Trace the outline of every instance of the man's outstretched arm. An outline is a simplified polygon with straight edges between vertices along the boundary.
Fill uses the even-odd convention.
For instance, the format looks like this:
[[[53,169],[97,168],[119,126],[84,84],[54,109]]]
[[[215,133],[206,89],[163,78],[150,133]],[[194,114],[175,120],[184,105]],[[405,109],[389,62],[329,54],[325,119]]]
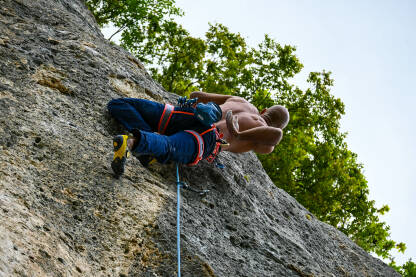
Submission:
[[[223,104],[229,99],[237,96],[225,95],[221,94],[207,93],[199,91],[195,91],[190,94],[190,98],[198,98],[198,102],[204,103],[213,102],[219,105]]]
[[[235,139],[246,141],[250,141],[265,145],[274,146],[278,144],[281,140],[283,135],[282,129],[273,127],[265,126],[259,126],[261,127],[257,127],[243,131],[233,135]]]
[[[272,127],[268,126],[261,126],[250,129],[243,131],[239,131],[238,121],[237,117],[232,115],[232,111],[228,111],[226,115],[226,120],[227,128],[232,136],[232,140],[234,144],[238,145],[238,141],[245,142],[249,142],[255,152],[260,153],[270,153],[274,148],[281,140],[283,135],[283,131],[279,128]]]

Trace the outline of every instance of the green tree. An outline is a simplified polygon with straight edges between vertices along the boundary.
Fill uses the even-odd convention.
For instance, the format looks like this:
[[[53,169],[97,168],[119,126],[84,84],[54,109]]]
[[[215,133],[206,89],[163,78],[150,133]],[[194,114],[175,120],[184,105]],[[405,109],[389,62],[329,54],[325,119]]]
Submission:
[[[389,253],[392,248],[400,245],[389,239],[389,228],[384,222],[380,222],[379,215],[388,211],[387,205],[377,210],[374,202],[368,199],[369,192],[366,179],[362,173],[362,165],[357,162],[357,155],[349,151],[344,140],[346,135],[339,130],[339,121],[344,111],[344,104],[329,93],[333,82],[328,72],[311,72],[307,81],[312,85],[309,89],[302,91],[297,88],[293,89],[293,94],[298,96],[291,99],[279,98],[277,95],[278,102],[284,104],[289,110],[291,114],[291,122],[285,130],[285,138],[271,155],[258,155],[274,183],[292,195],[320,219],[336,227],[350,237],[365,250],[372,251],[385,258],[389,257]]]
[[[96,20],[100,27],[103,27],[111,23],[118,29],[110,38],[117,33],[121,32],[127,37],[132,34],[140,36],[143,40],[150,39],[156,34],[163,33],[160,26],[170,23],[174,23],[174,17],[182,15],[182,11],[174,5],[174,0],[86,0],[86,5],[94,15]],[[155,41],[156,45],[159,42]],[[123,38],[124,40],[128,38]]]
[[[246,98],[261,110],[277,103],[285,106],[290,110],[291,119],[280,146],[271,154],[259,156],[265,170],[276,185],[284,189],[321,220],[334,226],[346,234],[365,250],[373,252],[384,258],[391,258],[391,249],[396,248],[403,253],[406,247],[403,243],[397,243],[390,239],[389,227],[378,218],[389,210],[388,206],[376,207],[374,201],[370,200],[367,182],[363,174],[363,165],[357,161],[357,155],[349,150],[345,140],[346,134],[340,131],[340,120],[344,112],[344,103],[332,95],[330,90],[333,85],[330,72],[311,72],[308,77],[309,89],[302,90],[292,84],[290,79],[300,72],[303,66],[295,55],[296,48],[288,45],[283,46],[266,35],[263,41],[255,48],[249,47],[243,37],[238,33],[231,33],[227,27],[220,24],[210,25],[204,39],[192,37],[185,29],[174,21],[173,17],[182,14],[172,0],[158,1],[132,0],[128,1],[105,0],[86,0],[101,27],[111,22],[122,32],[121,45],[137,56],[150,70],[154,78],[158,81],[169,91],[182,95],[186,95],[195,90],[237,95]],[[411,260],[402,267],[397,267],[392,259],[391,265],[406,276],[414,276],[415,265]]]
[[[147,62],[148,68],[151,71],[153,78],[160,82],[167,90],[179,94],[194,89],[194,80],[198,79],[203,66],[203,60],[206,49],[206,43],[201,39],[191,37],[188,32],[179,25],[173,22],[167,22],[161,25],[158,33],[152,33],[150,38],[144,38],[136,35],[136,30],[123,33],[122,38],[122,46],[128,49],[143,61]],[[137,32],[142,32],[138,29]]]
[[[392,261],[388,264],[392,267],[397,271],[404,277],[416,277],[416,263],[413,262],[412,259],[409,259],[406,263],[401,266],[397,266],[394,260],[390,260]]]

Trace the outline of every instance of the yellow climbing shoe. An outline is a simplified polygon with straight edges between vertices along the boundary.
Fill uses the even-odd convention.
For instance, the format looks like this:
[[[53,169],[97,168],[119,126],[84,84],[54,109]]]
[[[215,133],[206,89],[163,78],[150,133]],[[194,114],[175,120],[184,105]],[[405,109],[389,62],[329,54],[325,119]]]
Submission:
[[[118,135],[113,138],[113,142],[114,152],[113,160],[111,164],[114,173],[116,178],[120,177],[124,172],[124,168],[126,161],[126,160],[128,153],[127,141],[128,137],[127,135]]]
[[[147,167],[155,162],[156,162],[156,160],[153,156],[147,155],[138,155],[140,156],[135,156],[139,161],[142,165],[142,166],[147,168]]]

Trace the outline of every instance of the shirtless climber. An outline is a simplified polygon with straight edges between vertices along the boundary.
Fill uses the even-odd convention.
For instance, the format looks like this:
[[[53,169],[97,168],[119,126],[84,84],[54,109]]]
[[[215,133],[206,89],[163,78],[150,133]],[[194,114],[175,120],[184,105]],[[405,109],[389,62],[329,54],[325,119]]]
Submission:
[[[239,153],[253,151],[266,154],[272,152],[274,148],[281,140],[283,133],[282,129],[286,126],[289,120],[289,112],[282,106],[276,105],[264,110],[260,113],[255,107],[243,98],[234,96],[199,92],[192,92],[189,100],[176,106],[162,104],[144,99],[128,98],[113,99],[108,104],[108,109],[111,115],[121,123],[133,135],[132,139],[125,135],[114,136],[114,153],[112,168],[117,177],[123,174],[128,150],[145,166],[154,158],[161,163],[172,161],[189,165],[195,165],[204,158],[210,162],[214,161],[221,150]]]
[[[259,113],[256,107],[243,98],[234,96],[199,92],[192,92],[190,98],[198,98],[198,102],[206,103],[213,102],[219,105],[223,115],[220,121],[215,124],[224,135],[224,139],[229,143],[229,146],[223,147],[222,150],[237,153],[247,152],[252,150],[258,153],[265,154],[272,152],[274,148],[281,140],[283,133],[282,129],[285,128],[289,120],[289,114],[286,108],[280,105],[276,105],[264,110]]]

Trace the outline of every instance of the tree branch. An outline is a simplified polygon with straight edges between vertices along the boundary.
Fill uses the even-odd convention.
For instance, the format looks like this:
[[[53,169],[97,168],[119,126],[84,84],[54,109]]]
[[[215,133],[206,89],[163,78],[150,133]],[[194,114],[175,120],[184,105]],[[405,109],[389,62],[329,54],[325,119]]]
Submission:
[[[191,86],[197,82],[195,80],[194,82],[190,82],[185,89],[185,91]]]
[[[111,42],[112,37],[121,31],[126,27],[126,24],[124,25],[120,28],[114,33],[110,36],[108,40],[110,40]]]

